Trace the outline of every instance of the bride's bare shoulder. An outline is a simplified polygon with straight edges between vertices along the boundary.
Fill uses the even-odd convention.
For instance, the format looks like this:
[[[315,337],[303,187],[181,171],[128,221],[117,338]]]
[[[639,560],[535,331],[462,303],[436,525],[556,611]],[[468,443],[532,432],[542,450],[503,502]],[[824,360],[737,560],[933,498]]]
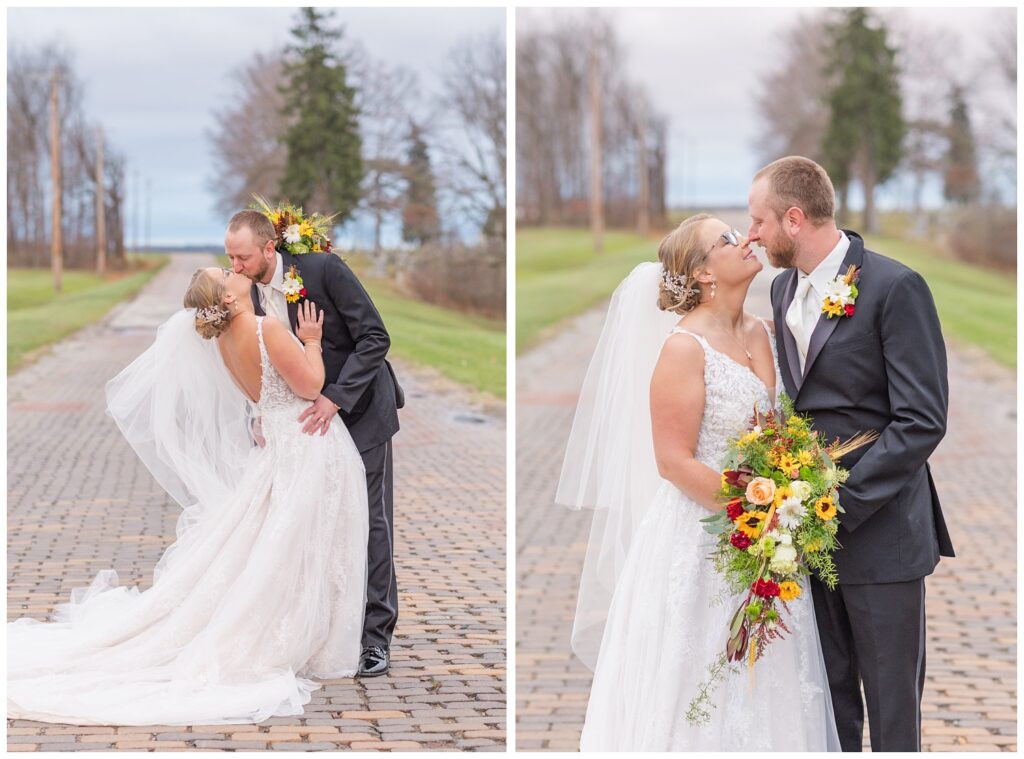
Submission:
[[[751,325],[760,329],[766,329],[773,337],[775,334],[774,320],[764,318],[748,313],[746,315]]]

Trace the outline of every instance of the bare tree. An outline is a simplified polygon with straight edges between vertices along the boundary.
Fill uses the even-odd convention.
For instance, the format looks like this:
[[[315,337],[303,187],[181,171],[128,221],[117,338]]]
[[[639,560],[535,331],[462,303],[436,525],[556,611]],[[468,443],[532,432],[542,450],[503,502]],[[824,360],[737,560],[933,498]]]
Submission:
[[[278,87],[282,79],[282,54],[259,52],[246,64],[232,73],[232,95],[227,106],[214,114],[216,126],[207,134],[212,143],[213,171],[209,186],[215,195],[218,210],[227,214],[249,206],[252,192],[273,199],[279,194],[287,153],[281,139],[288,129],[289,119],[283,112],[284,99]]]
[[[74,72],[72,58],[64,48],[52,43],[36,48],[12,47],[8,59],[8,108],[7,245],[9,265],[44,266],[51,262],[50,246],[57,243],[61,267],[92,268],[95,262],[98,226],[95,124],[89,124],[82,110],[82,87]],[[122,225],[113,222],[121,213],[122,194],[108,191],[104,202],[103,225],[107,227],[106,250],[122,252],[109,257],[112,268],[123,258],[123,240],[119,236]],[[105,158],[102,181],[107,188],[116,183],[123,168],[121,158],[111,144],[104,142]],[[50,135],[51,83],[57,81],[56,102],[59,166],[54,165],[51,155]],[[48,220],[51,214],[57,217],[59,235],[54,237]],[[55,196],[49,174],[59,175],[59,196]]]
[[[404,159],[411,115],[414,106],[417,87],[416,77],[406,69],[372,61],[367,55],[360,73],[358,92],[360,96],[359,105],[363,150],[364,175],[362,204],[374,217],[374,252],[379,254],[382,248],[381,235],[386,222],[395,218],[402,206],[404,189],[406,184]],[[378,265],[384,265],[378,255]]]
[[[442,169],[439,174],[443,191],[452,198],[455,204],[479,220],[485,236],[504,239],[506,235],[506,54],[504,37],[496,29],[479,35],[465,38],[451,50],[446,61],[443,90],[438,106],[441,113],[446,115],[443,127],[437,131]]]
[[[822,12],[799,16],[792,27],[785,32],[777,49],[780,53],[777,67],[767,71],[761,79],[755,96],[763,127],[757,143],[761,161],[766,163],[786,155],[801,155],[817,160],[821,159],[821,148],[828,122],[828,110],[824,100],[829,85],[824,73],[826,57],[822,42],[825,38],[826,18]]]
[[[649,223],[660,223],[664,220],[666,123],[642,94],[642,89],[622,75],[626,68],[612,17],[570,10],[548,16],[543,24],[521,24],[517,44],[517,217],[526,224],[565,223],[583,225],[599,220],[605,225],[642,227],[645,215]]]

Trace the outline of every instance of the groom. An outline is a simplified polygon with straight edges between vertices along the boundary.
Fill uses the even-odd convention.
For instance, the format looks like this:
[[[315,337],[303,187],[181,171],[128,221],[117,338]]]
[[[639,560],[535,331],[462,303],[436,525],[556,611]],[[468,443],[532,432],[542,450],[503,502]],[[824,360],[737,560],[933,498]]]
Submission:
[[[299,417],[307,434],[325,433],[336,417],[347,427],[363,459],[367,479],[369,523],[367,588],[359,676],[369,677],[386,674],[390,663],[389,646],[398,615],[397,585],[393,559],[393,483],[392,437],[399,429],[397,409],[404,405],[404,396],[386,356],[391,341],[382,320],[364,288],[346,264],[336,254],[320,253],[295,256],[275,248],[276,231],[272,223],[259,211],[244,210],[231,217],[225,237],[225,249],[235,272],[252,280],[251,296],[257,315],[271,314],[296,329],[298,303],[287,303],[283,287],[286,273],[294,266],[306,290],[306,299],[313,301],[324,316],[322,344],[326,379],[321,395]]]
[[[934,303],[924,279],[908,267],[865,248],[863,239],[854,232],[838,229],[834,220],[835,195],[831,181],[822,167],[807,158],[792,156],[777,160],[757,172],[749,194],[750,240],[763,246],[772,266],[788,269],[773,280],[771,293],[780,367],[786,390],[799,412],[809,414],[826,439],[845,439],[873,429],[881,434],[877,441],[846,456],[840,463],[851,472],[839,495],[844,512],[837,537],[842,548],[834,555],[840,584],[831,592],[811,575],[812,594],[841,746],[844,751],[861,751],[864,714],[863,685],[873,751],[920,751],[921,696],[925,677],[925,576],[933,571],[941,556],[954,556],[927,460],[945,434],[948,399],[946,352]],[[822,311],[827,295],[842,287],[834,280],[854,266],[858,276],[856,301],[831,319]]]

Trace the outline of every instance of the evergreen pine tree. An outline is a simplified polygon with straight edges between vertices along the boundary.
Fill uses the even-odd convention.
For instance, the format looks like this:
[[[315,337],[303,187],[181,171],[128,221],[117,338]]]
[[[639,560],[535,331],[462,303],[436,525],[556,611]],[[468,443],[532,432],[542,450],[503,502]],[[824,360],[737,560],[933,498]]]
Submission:
[[[967,105],[963,90],[959,85],[954,85],[950,98],[950,121],[948,129],[948,147],[944,177],[944,195],[947,200],[963,205],[977,200],[980,192],[980,183],[977,168],[976,146]]]
[[[402,213],[403,240],[421,245],[437,240],[440,236],[440,225],[437,207],[436,188],[426,143],[420,126],[412,122],[410,128],[410,146],[407,158],[407,189],[406,198]]]
[[[893,176],[901,157],[901,145],[905,132],[895,50],[889,43],[886,26],[865,8],[852,8],[841,11],[838,20],[829,25],[828,63],[825,71],[834,83],[826,98],[830,109],[830,116],[823,147],[825,165],[842,198],[845,212],[849,184],[854,177],[860,180],[864,194],[864,226],[869,233],[877,231],[874,197],[875,188]]]
[[[285,97],[284,111],[294,119],[284,138],[288,154],[281,189],[282,196],[298,205],[307,206],[312,203],[320,207],[306,209],[336,214],[337,223],[345,222],[360,201],[360,187],[363,171],[355,91],[348,83],[345,65],[338,57],[336,48],[343,31],[328,26],[332,15],[307,7],[301,9],[296,24],[291,31],[293,42],[287,49],[288,56],[284,71],[286,86],[282,89]]]

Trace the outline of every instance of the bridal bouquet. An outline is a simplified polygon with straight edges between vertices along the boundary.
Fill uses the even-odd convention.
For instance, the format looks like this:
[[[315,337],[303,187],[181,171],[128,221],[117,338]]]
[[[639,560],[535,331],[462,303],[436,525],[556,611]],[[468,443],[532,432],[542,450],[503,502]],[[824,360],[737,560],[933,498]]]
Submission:
[[[727,508],[701,520],[704,530],[719,537],[710,557],[734,594],[746,594],[731,619],[725,651],[710,668],[711,679],[701,685],[686,714],[690,724],[702,724],[709,719],[710,692],[714,682],[731,663],[746,661],[749,669],[765,653],[771,641],[790,632],[784,614],[790,612],[786,603],[802,595],[804,578],[813,572],[832,590],[838,580],[832,554],[838,546],[836,535],[842,510],[837,492],[849,473],[834,463],[840,457],[877,439],[877,433],[861,434],[846,442],[826,443],[823,435],[812,428],[808,418],[795,414],[791,399],[781,395],[781,414],[754,412],[749,431],[729,444],[719,495]]]
[[[316,213],[305,215],[301,207],[297,207],[287,202],[275,207],[259,194],[253,194],[254,203],[250,207],[263,213],[274,225],[277,234],[276,245],[294,255],[332,251],[332,244],[329,235],[334,217]]]

